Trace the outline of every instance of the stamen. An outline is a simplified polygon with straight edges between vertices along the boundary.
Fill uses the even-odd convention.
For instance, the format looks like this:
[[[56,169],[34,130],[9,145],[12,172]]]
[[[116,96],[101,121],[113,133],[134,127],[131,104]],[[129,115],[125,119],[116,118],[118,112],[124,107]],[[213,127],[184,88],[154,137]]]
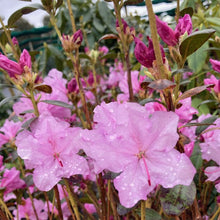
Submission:
[[[54,156],[57,160],[61,167],[63,167],[63,163],[62,162],[59,158],[58,156],[60,155],[56,153],[55,152]]]
[[[146,169],[148,179],[148,183],[150,187],[151,186],[151,182],[150,175],[146,161],[144,156],[142,153],[141,158],[142,158]]]

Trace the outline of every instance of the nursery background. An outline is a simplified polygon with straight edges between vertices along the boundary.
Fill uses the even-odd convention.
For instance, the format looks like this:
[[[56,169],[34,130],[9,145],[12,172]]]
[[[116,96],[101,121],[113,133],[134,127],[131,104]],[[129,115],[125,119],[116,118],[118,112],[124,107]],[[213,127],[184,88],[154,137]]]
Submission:
[[[22,6],[9,15],[1,14],[0,23],[0,219],[35,219],[39,220],[68,219],[99,219],[103,220],[136,219],[168,219],[172,220],[205,219],[216,220],[220,218],[220,121],[219,117],[220,91],[220,1],[186,0],[182,1],[142,0],[108,0],[104,1],[80,0],[21,0]],[[42,13],[43,20],[36,21]],[[0,11],[7,11],[2,4]]]

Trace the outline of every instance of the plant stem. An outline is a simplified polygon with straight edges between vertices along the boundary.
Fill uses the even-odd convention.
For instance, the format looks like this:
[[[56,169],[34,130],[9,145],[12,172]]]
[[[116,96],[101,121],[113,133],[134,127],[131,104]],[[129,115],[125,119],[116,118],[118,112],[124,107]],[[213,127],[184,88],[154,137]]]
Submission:
[[[56,184],[54,187],[54,191],[57,203],[55,204],[57,204],[57,208],[59,217],[60,220],[63,220],[63,215],[62,211],[60,198],[58,188]]]
[[[156,59],[157,67],[158,67],[159,75],[158,74],[157,79],[161,79],[166,78],[165,70],[161,53],[160,48],[159,40],[157,34],[156,20],[152,5],[152,1],[150,0],[145,0],[146,5],[148,13],[150,26],[152,40],[153,42],[153,46]]]
[[[54,14],[50,14],[50,21],[52,25],[53,25],[58,36],[61,41],[62,37],[62,36],[60,31],[58,27],[57,28],[56,20]]]
[[[145,220],[145,212],[146,214],[145,207],[145,200],[142,200],[141,203],[141,220]]]
[[[176,22],[178,23],[180,15],[180,0],[177,0],[177,4],[176,13]]]
[[[11,36],[9,32],[6,28],[0,16],[0,22],[5,33],[7,37],[9,43],[12,49],[14,57],[15,57],[16,61],[19,61],[19,56],[14,45],[12,41]]]
[[[108,219],[106,218],[107,216],[106,217],[107,212],[106,205],[106,199],[105,201],[106,196],[106,192],[103,179],[102,177],[102,173],[101,172],[98,176],[98,182],[100,190],[101,201],[102,213],[102,218],[100,219],[104,220]]]
[[[64,179],[65,184],[67,191],[67,192],[69,196],[70,202],[76,216],[76,219],[79,220],[80,220],[80,215],[78,209],[77,204],[72,193],[69,183],[67,179]]]
[[[34,97],[33,91],[30,91],[30,98],[32,102],[34,110],[35,116],[38,117],[39,117],[39,112],[38,107],[36,101]]]
[[[37,220],[39,220],[39,218],[35,207],[33,198],[31,193],[29,187],[27,187],[28,194],[31,201],[31,202],[33,209],[35,215]],[[22,178],[23,177],[25,177],[25,173],[23,167],[22,162],[20,157],[18,157],[19,164],[21,173]]]
[[[220,206],[219,206],[217,211],[215,213],[210,220],[215,220],[215,218],[216,218],[219,213],[220,215]]]
[[[73,13],[71,6],[71,4],[70,0],[67,0],[67,3],[70,16],[72,27],[73,33],[77,32],[76,31],[76,28],[75,21]]]
[[[114,6],[116,17],[117,18],[120,29],[120,34],[119,34],[122,45],[122,51],[124,55],[126,67],[127,73],[127,79],[129,91],[129,101],[134,101],[133,89],[131,77],[131,69],[130,65],[129,50],[129,44],[128,46],[125,39],[126,37],[124,31],[122,20],[120,12],[121,6],[119,5],[117,0],[114,0]],[[123,2],[122,0],[121,4]]]
[[[73,54],[69,53],[68,54],[68,55],[73,63],[74,67],[75,67],[74,72],[75,72],[75,76],[79,90],[82,103],[83,108],[88,125],[88,128],[92,129],[92,124],[90,118],[89,113],[86,102],[85,95],[80,78],[80,70],[79,61],[78,50],[75,51],[76,53],[74,58]]]

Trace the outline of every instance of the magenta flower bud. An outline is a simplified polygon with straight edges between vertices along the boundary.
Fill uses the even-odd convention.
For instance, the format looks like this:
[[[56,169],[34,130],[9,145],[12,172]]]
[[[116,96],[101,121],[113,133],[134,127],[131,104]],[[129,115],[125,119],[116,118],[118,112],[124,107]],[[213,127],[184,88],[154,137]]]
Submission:
[[[213,70],[215,70],[215,71],[220,73],[220,61],[214,60],[215,59],[211,59],[209,60],[212,66]]]
[[[1,54],[0,55],[0,68],[1,68],[6,71],[7,71],[10,77],[16,78],[16,75],[21,75],[23,71],[23,70],[18,63],[14,62],[15,61],[10,60],[5,56]]]
[[[75,92],[77,88],[77,83],[75,78],[70,79],[72,80],[67,84],[68,93]]]
[[[191,18],[189,14],[185,14],[183,18],[180,18],[174,32],[176,33],[176,37],[177,39],[186,32],[188,33],[188,35],[192,33],[192,22]]]
[[[30,70],[32,66],[31,57],[29,53],[25,48],[21,54],[20,58],[19,63],[22,69],[24,69],[25,66],[27,66]]]
[[[161,38],[167,45],[171,46],[175,46],[178,42],[178,38],[176,38],[176,33],[167,25],[168,24],[162,21],[156,16],[156,21],[157,29],[158,33]]]
[[[135,43],[136,45],[134,51],[135,56],[138,61],[139,62],[144,66],[148,68],[152,68],[153,66],[153,61],[156,60],[153,45],[152,41],[148,36],[147,38],[149,42],[148,47],[138,38],[135,37]],[[161,45],[160,47],[163,59],[163,62],[165,62],[165,54],[163,49]]]
[[[123,30],[124,34],[126,34],[126,30],[128,26],[128,25],[124,19],[122,19]],[[116,29],[120,28],[118,20],[116,20]]]
[[[16,37],[13,37],[12,39],[12,43],[15,45],[19,45],[18,41]]]
[[[83,34],[81,30],[79,30],[75,32],[73,36],[73,40],[74,44],[79,45],[80,46],[83,40]]]

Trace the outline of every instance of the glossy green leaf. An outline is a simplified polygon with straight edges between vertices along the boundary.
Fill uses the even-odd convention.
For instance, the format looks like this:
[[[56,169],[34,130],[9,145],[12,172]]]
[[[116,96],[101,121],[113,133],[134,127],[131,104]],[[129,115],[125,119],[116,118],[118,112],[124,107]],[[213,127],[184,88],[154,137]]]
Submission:
[[[180,53],[184,60],[190,55],[193,53],[203,45],[215,32],[215,30],[213,29],[204,29],[206,30],[196,31],[183,40],[183,41],[180,45]]]
[[[209,47],[208,42],[206,42],[205,44],[204,42],[204,46],[203,44],[199,49],[189,56],[188,56],[187,60],[188,62],[189,68],[193,70],[194,73],[198,73],[202,70],[204,65],[205,65],[207,56],[208,54],[207,50]]]
[[[105,27],[98,18],[94,16],[93,19],[93,24],[96,29],[100,32],[103,33],[105,29]]]
[[[114,52],[110,52],[105,55],[99,58],[102,59],[113,59],[117,58],[117,53]]]
[[[212,117],[207,118],[200,122],[202,124],[206,124],[208,125],[198,126],[196,129],[196,135],[199,135],[206,129],[215,122],[215,120],[219,117],[217,116],[210,116]]]
[[[73,109],[73,106],[67,103],[61,101],[51,100],[41,100],[41,102],[43,102],[54,105],[59,106],[66,108]]]
[[[209,17],[205,19],[209,22],[210,25],[215,26],[219,26],[220,28],[220,18],[216,17]]]
[[[116,33],[116,29],[115,26],[116,22],[115,18],[112,13],[108,7],[106,2],[101,1],[99,2],[98,3],[98,10],[101,17],[103,21],[109,28],[113,33]]]
[[[182,185],[178,185],[172,188],[168,188],[168,189],[161,187],[160,194],[160,199],[163,210],[166,214],[171,215],[179,215],[186,209],[191,206],[195,198],[196,194],[196,187],[193,181],[189,186]]]
[[[43,9],[43,7],[39,4],[32,4],[32,5],[25,7],[22,8],[16,11],[9,17],[8,22],[8,26],[11,27],[12,27],[17,20],[23,16],[23,15],[28,14],[35,11],[39,9]]]
[[[144,106],[146,104],[152,102],[156,102],[163,105],[164,104],[160,101],[152,98],[146,98],[148,99],[144,99],[139,102],[139,104]]]
[[[192,154],[190,157],[190,159],[195,168],[198,170],[202,167],[203,162],[202,155],[200,147],[198,143],[195,143],[194,146]]]
[[[13,100],[15,100],[21,97],[21,95],[19,95],[17,96],[7,97],[2,100],[1,99],[0,106],[0,107],[9,102]]]
[[[49,45],[48,43],[47,48],[52,55],[61,60],[64,60],[65,58],[61,50],[60,50],[56,47],[50,44]]]
[[[83,58],[86,59],[91,60],[91,57],[85,53],[79,53],[79,58]]]
[[[30,120],[25,121],[24,125],[23,123],[21,127],[24,129],[28,129],[30,127],[31,123],[37,119],[37,117],[33,117],[33,118],[28,119]]]
[[[193,8],[192,7],[188,7],[183,9],[180,11],[180,16],[183,17],[184,17],[185,14],[189,14],[191,18],[193,14]]]

